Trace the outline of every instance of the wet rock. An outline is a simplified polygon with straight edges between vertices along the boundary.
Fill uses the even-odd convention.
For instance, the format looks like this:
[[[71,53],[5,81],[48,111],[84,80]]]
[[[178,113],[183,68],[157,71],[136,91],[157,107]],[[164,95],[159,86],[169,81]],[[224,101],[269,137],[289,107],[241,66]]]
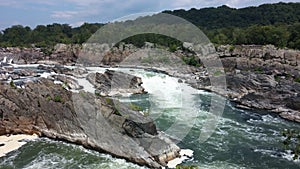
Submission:
[[[131,94],[141,94],[146,93],[144,89],[141,85],[142,85],[142,81],[141,78],[128,74],[121,72],[110,70],[106,70],[104,74],[98,73],[93,74],[95,73],[90,74],[87,76],[87,80],[92,84],[93,84],[98,91],[98,93],[102,96],[111,96]]]
[[[73,143],[79,144],[85,147],[110,154],[116,157],[122,158],[135,163],[148,166],[152,168],[160,168],[165,166],[168,161],[179,156],[180,148],[173,143],[170,139],[161,132],[157,130],[153,121],[149,117],[143,116],[140,112],[128,109],[126,105],[123,105],[117,101],[101,97],[97,97],[93,94],[84,92],[76,93],[72,93],[55,84],[51,80],[41,79],[34,83],[27,83],[24,89],[17,89],[13,88],[7,84],[0,85],[0,116],[0,135],[11,134],[37,134],[40,136],[45,136],[49,138],[63,140]]]
[[[53,75],[50,77],[52,77],[54,81],[58,81],[61,82],[63,87],[67,89],[78,90],[84,89],[83,88],[83,87],[79,85],[78,81],[70,77],[63,75]]]

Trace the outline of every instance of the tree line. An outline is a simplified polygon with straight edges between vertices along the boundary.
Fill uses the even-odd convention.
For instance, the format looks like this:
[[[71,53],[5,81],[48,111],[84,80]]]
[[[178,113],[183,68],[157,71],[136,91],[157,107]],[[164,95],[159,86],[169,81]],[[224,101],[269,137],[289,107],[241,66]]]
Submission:
[[[55,24],[43,25],[39,25],[33,29],[27,26],[25,27],[21,25],[16,25],[6,29],[0,32],[0,45],[4,47],[18,46],[19,47],[30,47],[33,45],[37,47],[49,47],[53,46],[58,43],[62,43],[69,44],[73,43],[76,44],[81,44],[85,42],[90,36],[103,26],[103,24],[95,23],[92,24],[88,23],[84,23],[82,26],[74,28],[67,24],[63,24],[53,23]]]
[[[278,47],[282,48],[286,47],[296,49],[300,49],[300,3],[278,3],[276,4],[266,4],[256,7],[250,7],[239,9],[232,8],[225,6],[214,8],[210,8],[183,10],[165,11],[162,13],[169,13],[184,18],[198,26],[208,37],[215,45],[230,44],[234,45],[247,44],[252,44],[261,45],[272,44]],[[73,28],[67,24],[55,24],[45,25],[40,25],[33,29],[19,25],[13,26],[0,32],[0,46],[14,46],[29,47],[33,45],[39,47],[47,47],[52,46],[58,43],[64,43],[68,44],[73,43],[80,44],[86,42],[90,37],[95,32],[105,24],[97,23],[90,24],[86,23],[79,27]],[[151,34],[146,34],[131,37],[122,41],[127,43],[131,43],[139,47],[143,46],[146,41],[169,47],[172,51],[183,45],[175,39],[159,35]]]

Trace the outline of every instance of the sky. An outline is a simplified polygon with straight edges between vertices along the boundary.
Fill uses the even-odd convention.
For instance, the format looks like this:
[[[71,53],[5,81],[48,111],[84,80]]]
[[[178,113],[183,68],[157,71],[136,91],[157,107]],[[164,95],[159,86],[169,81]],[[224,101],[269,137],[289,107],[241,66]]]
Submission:
[[[22,25],[34,28],[38,25],[45,25],[55,23],[67,23],[74,27],[79,26],[85,22],[92,23],[98,22],[99,23],[105,23],[131,14],[149,12],[159,12],[165,10],[183,9],[211,7],[217,7],[222,5],[226,5],[235,8],[241,8],[249,6],[257,6],[266,3],[289,2],[300,2],[300,0],[0,0],[0,30],[2,30],[13,25]]]

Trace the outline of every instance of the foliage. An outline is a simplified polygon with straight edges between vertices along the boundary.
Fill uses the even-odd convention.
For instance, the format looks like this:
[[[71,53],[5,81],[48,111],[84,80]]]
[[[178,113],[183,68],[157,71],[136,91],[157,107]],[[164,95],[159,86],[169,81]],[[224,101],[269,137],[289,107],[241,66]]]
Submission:
[[[256,67],[255,70],[256,73],[263,73],[263,69],[260,67]]]
[[[217,77],[218,76],[224,75],[224,73],[222,71],[218,70],[214,72],[213,76]]]
[[[274,4],[266,4],[256,7],[250,7],[238,9],[223,6],[215,8],[209,8],[184,10],[164,11],[164,13],[169,13],[184,18],[198,26],[208,37],[213,44],[229,44],[233,45],[250,44],[262,45],[271,44],[281,48],[286,47],[296,49],[300,49],[300,3],[278,3]],[[34,46],[43,48],[52,47],[58,43],[70,43],[81,44],[87,41],[91,35],[105,24],[96,23],[92,24],[86,23],[79,27],[73,28],[67,24],[59,24],[56,23],[48,25],[39,25],[33,29],[27,26],[15,25],[0,32],[0,46],[5,47],[10,46],[27,47]],[[132,44],[138,47],[143,47],[146,42],[151,42],[156,47],[162,46],[167,47],[169,51],[173,52],[179,49],[184,50],[181,42],[176,39],[161,35],[149,33],[149,34],[136,35],[123,40],[123,42]],[[194,65],[193,60],[190,60],[191,64]],[[50,53],[51,49],[44,52]]]
[[[62,97],[58,95],[55,95],[53,101],[56,102],[63,102]]]
[[[293,159],[295,160],[299,158],[300,148],[300,131],[293,130],[287,129],[282,132],[282,134],[285,139],[283,142],[283,143],[285,147],[285,149],[290,150],[291,150],[294,155]]]
[[[130,109],[136,111],[142,111],[143,109],[143,108],[135,104],[131,103],[130,102],[129,107]]]
[[[299,22],[300,18],[300,3],[278,3],[274,4],[264,4],[257,7],[248,7],[239,9],[231,8],[225,5],[215,8],[209,8],[197,9],[193,8],[187,11],[182,9],[178,10],[170,11],[164,11],[164,13],[168,13],[184,18],[198,26],[202,28],[213,29],[225,28],[230,27],[236,27],[243,28],[248,27],[254,25],[274,25],[283,23],[287,24]]]
[[[278,3],[276,4],[265,4],[258,7],[250,7],[239,9],[232,8],[225,6],[226,5],[216,8],[204,8],[199,10],[194,8],[187,11],[185,10],[164,11],[164,12],[184,18],[198,26],[208,37],[214,44],[230,44],[234,45],[247,44],[252,44],[261,45],[272,44],[278,47],[287,47],[295,49],[300,49],[300,3]]]
[[[119,116],[123,116],[122,115],[119,111],[118,109],[114,109],[116,110],[112,113]]]
[[[49,102],[50,101],[52,100],[51,96],[47,96],[46,98]]]
[[[52,101],[51,100],[55,102],[58,102],[63,103],[63,100],[61,96],[59,95],[55,95],[53,99],[51,96],[47,96],[46,98],[48,101]]]
[[[300,83],[300,77],[298,77],[294,79],[295,82]]]
[[[110,105],[113,105],[113,100],[109,98],[105,98],[106,103]]]
[[[199,67],[200,66],[199,59],[197,56],[187,56],[182,58],[184,59],[183,60],[186,64]]]
[[[178,47],[182,47],[182,42],[181,42],[178,40],[164,35],[149,33],[145,33],[147,34],[141,34],[129,37],[121,41],[128,44],[132,44],[137,47],[141,47],[140,48],[144,46],[146,41],[147,42],[154,43],[155,48],[156,47],[159,46],[163,46],[168,47],[171,52],[176,50]]]
[[[16,25],[11,27],[4,30],[0,34],[0,45],[6,47],[16,46],[21,47],[30,47],[33,45],[37,47],[51,47],[58,43],[64,43],[68,44],[73,43],[80,44],[88,40],[88,38],[100,28],[104,24],[90,24],[86,23],[79,27],[73,28],[67,24],[59,24],[55,23],[46,26],[42,25],[38,25],[35,29],[31,30],[29,26],[24,27],[21,25]]]
[[[95,96],[101,96],[100,91],[96,90],[95,92]]]
[[[199,169],[199,167],[195,166],[184,166],[178,165],[177,164],[176,169]]]
[[[275,82],[276,80],[277,82],[280,81],[280,76],[276,75],[274,75]]]
[[[10,86],[15,89],[17,89],[17,88],[13,80],[10,81]]]

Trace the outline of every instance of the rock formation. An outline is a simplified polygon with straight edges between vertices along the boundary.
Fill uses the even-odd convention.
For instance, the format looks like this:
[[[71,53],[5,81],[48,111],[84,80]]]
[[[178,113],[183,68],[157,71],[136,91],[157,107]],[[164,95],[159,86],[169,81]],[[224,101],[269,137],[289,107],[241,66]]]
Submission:
[[[285,49],[277,49],[273,46],[254,46],[220,46],[217,50],[216,55],[221,58],[222,63],[226,73],[227,89],[226,91],[216,91],[218,93],[227,97],[233,101],[236,102],[238,107],[250,109],[259,109],[266,110],[277,113],[282,117],[290,120],[300,122],[300,110],[298,105],[300,96],[300,51]],[[208,77],[202,75],[187,79],[187,82],[192,84],[196,88],[214,91],[210,86],[209,79]],[[199,80],[191,80],[198,77]]]
[[[252,45],[230,46],[219,46],[216,53],[210,56],[212,60],[215,57],[220,57],[226,73],[227,85],[228,90],[221,91],[210,87],[209,75],[205,67],[196,67],[172,66],[159,65],[156,67],[142,62],[148,59],[143,60],[142,51],[131,45],[120,44],[120,46],[111,48],[108,44],[101,45],[97,44],[87,44],[91,47],[81,47],[77,45],[67,45],[59,44],[54,49],[51,54],[46,54],[37,48],[28,49],[10,48],[0,48],[0,61],[5,57],[19,63],[37,63],[47,61],[51,61],[63,63],[73,64],[76,58],[82,58],[86,57],[97,62],[89,63],[93,65],[98,65],[100,64],[112,66],[120,64],[128,56],[137,53],[137,58],[142,59],[139,61],[135,59],[129,64],[137,64],[143,68],[150,70],[168,74],[179,78],[197,88],[212,91],[227,97],[238,104],[239,107],[248,108],[264,109],[278,113],[284,118],[291,120],[300,122],[299,102],[300,92],[299,86],[300,82],[300,51],[288,49],[278,49],[271,45],[263,46]],[[0,79],[18,79],[20,75],[11,73],[9,78],[7,72],[10,70],[0,70]],[[187,57],[193,57],[194,53],[179,50],[173,53],[180,58]],[[108,89],[101,89],[102,95],[110,95]],[[101,81],[101,83],[94,83],[99,89],[102,83],[108,83],[108,81]],[[96,74],[88,76],[94,81],[96,77],[101,75]],[[146,43],[146,47],[151,48],[152,45]],[[192,49],[190,44],[185,44],[185,46]],[[168,59],[173,61],[173,57]],[[108,74],[105,78],[109,79]],[[79,51],[83,49],[88,51]]]
[[[99,73],[92,73],[87,76],[88,81],[92,84],[94,85],[97,90],[96,92],[102,96],[113,96],[127,94],[141,94],[146,93],[143,87],[141,86],[142,82],[141,78],[128,74],[121,72],[110,70],[106,70],[103,74]]]
[[[11,134],[36,134],[54,139],[62,140],[82,145],[86,147],[118,157],[123,158],[135,163],[148,166],[152,168],[160,168],[165,165],[168,161],[177,157],[180,150],[171,140],[158,130],[151,119],[137,111],[130,109],[130,106],[119,103],[118,101],[102,97],[97,97],[93,94],[84,92],[77,93],[72,93],[55,84],[51,81],[46,79],[41,79],[37,82],[33,83],[30,82],[26,84],[24,89],[18,89],[6,84],[0,84],[0,135]]]

